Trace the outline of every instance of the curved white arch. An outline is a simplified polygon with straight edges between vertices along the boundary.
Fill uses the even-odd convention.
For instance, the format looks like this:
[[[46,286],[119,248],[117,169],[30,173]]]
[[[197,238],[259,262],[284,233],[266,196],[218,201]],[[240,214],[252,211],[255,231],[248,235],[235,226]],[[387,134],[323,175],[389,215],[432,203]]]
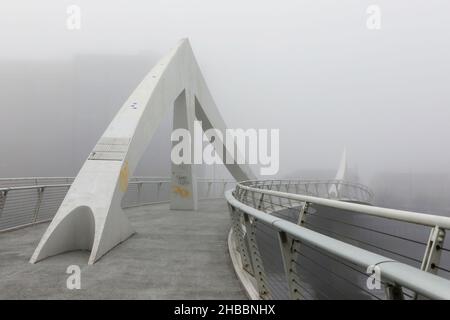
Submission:
[[[81,226],[73,219],[68,218],[81,207],[90,209],[94,217],[95,227],[90,257],[88,263],[92,264],[112,248],[132,235],[134,231],[120,206],[120,202],[128,187],[128,177],[132,175],[143,153],[167,110],[174,104],[174,126],[182,126],[191,130],[196,115],[209,126],[224,131],[226,127],[207,87],[194,56],[188,40],[184,39],[151,70],[126,101],[99,140],[78,174],[57,213],[43,236],[30,261],[34,263],[47,257],[78,248],[69,239],[91,237],[88,228]],[[190,165],[172,166],[172,185],[184,189],[183,193],[172,192],[171,197],[172,203],[171,207],[175,209],[196,209],[195,179]],[[246,165],[226,164],[227,168],[237,181],[255,179],[254,175]],[[229,154],[224,145],[224,155]]]
[[[346,148],[344,148],[343,153],[342,152],[340,163],[337,171],[334,180],[339,181],[345,181],[346,177],[347,167],[347,163]],[[337,186],[334,184],[330,186],[329,190],[329,194],[334,198],[338,198],[341,187],[340,183]]]

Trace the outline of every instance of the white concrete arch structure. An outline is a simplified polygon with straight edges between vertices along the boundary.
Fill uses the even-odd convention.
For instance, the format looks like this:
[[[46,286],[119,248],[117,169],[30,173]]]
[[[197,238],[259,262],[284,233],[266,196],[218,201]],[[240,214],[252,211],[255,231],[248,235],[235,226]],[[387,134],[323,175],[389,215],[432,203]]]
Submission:
[[[346,150],[344,147],[343,153],[342,153],[340,162],[337,173],[336,172],[335,180],[345,180],[347,169],[347,159]]]
[[[224,132],[226,126],[213,100],[197,64],[188,40],[179,41],[177,46],[155,66],[137,87],[118,112],[92,151],[76,177],[71,187],[31,258],[30,262],[34,263],[47,257],[71,250],[91,250],[88,263],[92,264],[115,246],[130,237],[134,231],[121,207],[121,200],[128,187],[128,179],[133,173],[141,157],[167,110],[174,106],[174,128],[182,127],[192,131],[195,117],[199,118],[207,127],[213,127]],[[172,165],[171,209],[196,209],[196,185],[192,166],[186,164]],[[254,175],[246,165],[226,164],[227,168],[237,181],[255,179]],[[225,155],[229,153],[224,146]]]
[[[335,177],[334,180],[339,181],[345,181],[346,177],[347,167],[347,163],[346,148],[344,148],[343,153],[342,152],[340,163]],[[340,183],[336,188],[336,185],[334,184],[330,186],[329,190],[329,194],[334,198],[338,198],[339,192],[341,188],[341,187]]]

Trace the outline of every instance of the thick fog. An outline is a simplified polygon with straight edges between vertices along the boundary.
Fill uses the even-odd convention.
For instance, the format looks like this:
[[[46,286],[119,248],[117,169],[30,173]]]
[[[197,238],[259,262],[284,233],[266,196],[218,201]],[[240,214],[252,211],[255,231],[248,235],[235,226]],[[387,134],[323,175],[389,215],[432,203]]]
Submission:
[[[450,138],[450,2],[429,0],[341,1],[235,1],[189,1],[60,1],[55,0],[33,1],[17,0],[0,2],[0,177],[39,176],[74,176],[106,127],[131,92],[154,64],[182,38],[188,37],[213,97],[229,128],[280,128],[280,177],[333,178],[342,150],[346,148],[349,165],[362,182],[374,189],[379,204],[430,211],[450,211]],[[135,174],[167,176],[169,171],[171,117],[168,113]],[[80,29],[69,30],[67,9],[71,4],[80,7]],[[380,29],[369,29],[366,23],[370,16],[366,11],[371,4],[380,8]],[[202,175],[219,174],[210,168],[205,168]]]

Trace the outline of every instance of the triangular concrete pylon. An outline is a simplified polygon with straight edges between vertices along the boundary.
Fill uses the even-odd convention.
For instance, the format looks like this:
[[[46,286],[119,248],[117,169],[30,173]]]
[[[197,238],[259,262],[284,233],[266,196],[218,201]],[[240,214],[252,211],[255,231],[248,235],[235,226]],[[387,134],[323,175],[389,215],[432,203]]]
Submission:
[[[134,231],[121,208],[121,201],[127,189],[129,178],[133,173],[141,157],[167,110],[171,109],[181,94],[185,94],[185,107],[184,118],[177,122],[188,129],[192,127],[191,123],[197,116],[209,126],[225,131],[226,126],[211,96],[194,56],[188,40],[184,39],[167,55],[159,61],[133,92],[118,112],[96,145],[79,172],[55,216],[42,238],[29,262],[34,263],[47,257],[71,250],[82,249],[91,250],[89,264],[92,264],[112,248],[132,235]],[[186,196],[182,201],[171,195],[172,207],[178,209],[195,209],[195,180],[192,167],[184,165],[183,169],[172,165],[172,191]],[[249,167],[243,164],[232,163],[225,165],[237,181],[246,180],[255,178]],[[180,181],[186,184],[180,187]]]

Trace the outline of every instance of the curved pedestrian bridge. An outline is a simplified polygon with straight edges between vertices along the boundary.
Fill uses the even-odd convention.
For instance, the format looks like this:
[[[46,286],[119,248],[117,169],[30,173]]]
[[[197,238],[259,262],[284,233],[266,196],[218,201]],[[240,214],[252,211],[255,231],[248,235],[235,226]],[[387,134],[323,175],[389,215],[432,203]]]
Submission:
[[[450,228],[450,217],[371,206],[373,195],[367,187],[346,181],[346,155],[345,150],[334,181],[258,180],[248,165],[234,158],[238,143],[213,134],[217,130],[222,133],[227,127],[209,91],[188,41],[184,39],[160,60],[130,95],[99,139],[75,178],[34,178],[0,179],[0,299],[18,298],[183,299],[289,299],[450,299],[450,238],[445,236]],[[204,141],[214,141],[214,150],[222,150],[220,157],[234,181],[198,179],[192,161],[171,161],[171,178],[151,177],[131,177],[165,112],[173,112],[173,130],[204,131]],[[195,130],[194,119],[200,120],[204,125]],[[82,283],[79,291],[72,288],[73,281]]]
[[[169,210],[169,204],[164,203],[126,209],[126,213],[137,233],[126,241],[118,245],[94,265],[86,265],[90,253],[86,251],[75,251],[55,256],[33,265],[28,262],[32,252],[49,223],[44,223],[0,234],[0,299],[201,299],[245,299],[246,295],[234,272],[228,251],[227,240],[230,223],[229,213],[225,200],[200,200],[198,211],[189,211]],[[81,269],[81,290],[69,290],[66,285],[67,277],[66,270],[69,265],[78,265]]]

